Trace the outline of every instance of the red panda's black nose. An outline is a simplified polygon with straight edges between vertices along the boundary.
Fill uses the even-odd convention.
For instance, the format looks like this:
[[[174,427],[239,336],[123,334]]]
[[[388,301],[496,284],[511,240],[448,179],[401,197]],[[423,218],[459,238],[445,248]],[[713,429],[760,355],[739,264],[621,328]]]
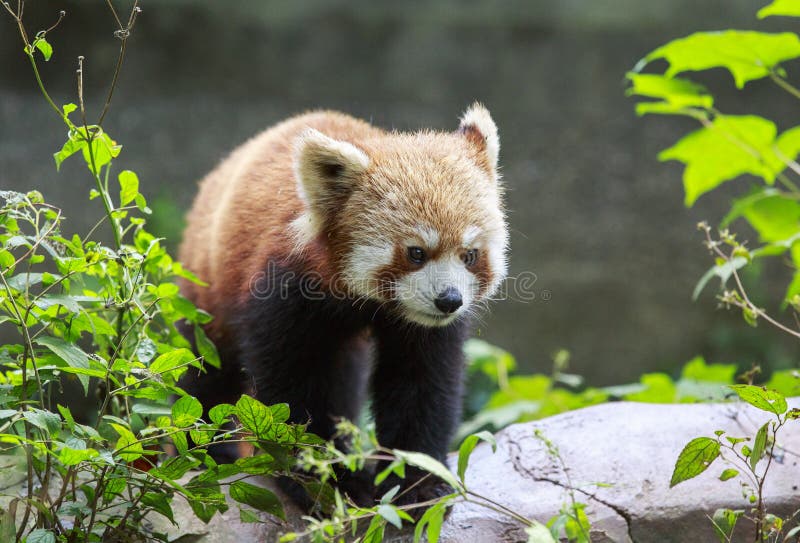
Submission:
[[[457,288],[453,287],[449,287],[440,293],[434,301],[435,306],[444,313],[450,314],[456,311],[460,307],[462,306],[463,302],[461,294]]]

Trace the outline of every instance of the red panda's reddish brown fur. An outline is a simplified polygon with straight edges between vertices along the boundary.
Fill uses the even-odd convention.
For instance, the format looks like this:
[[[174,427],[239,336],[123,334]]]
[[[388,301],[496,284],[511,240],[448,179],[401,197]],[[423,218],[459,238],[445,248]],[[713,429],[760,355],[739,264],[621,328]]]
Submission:
[[[244,388],[264,403],[288,402],[293,423],[309,422],[309,430],[328,440],[334,436],[336,417],[356,419],[370,381],[377,437],[383,446],[427,453],[442,461],[459,418],[464,361],[463,348],[472,315],[497,289],[506,272],[507,233],[498,168],[499,141],[496,126],[485,108],[477,103],[465,112],[457,131],[388,132],[337,112],[323,111],[301,115],[270,128],[238,148],[203,180],[189,217],[179,257],[207,286],[183,282],[182,293],[215,318],[205,329],[220,350],[223,369],[189,377],[184,387],[208,409],[215,403],[235,401]],[[450,490],[433,478],[402,493],[404,501],[422,501]],[[309,276],[319,280],[311,293],[304,291]],[[380,493],[401,482],[390,476]],[[422,475],[410,470],[406,483],[412,483]],[[214,446],[212,456],[234,455]],[[373,498],[372,488],[363,489],[368,504]],[[360,492],[340,480],[346,492]]]

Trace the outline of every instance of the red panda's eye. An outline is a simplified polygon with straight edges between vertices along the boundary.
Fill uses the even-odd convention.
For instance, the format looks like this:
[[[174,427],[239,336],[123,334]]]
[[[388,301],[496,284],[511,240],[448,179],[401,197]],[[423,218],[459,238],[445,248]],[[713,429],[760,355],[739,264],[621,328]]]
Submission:
[[[475,265],[477,261],[478,257],[478,249],[471,249],[462,254],[462,260],[467,267],[471,267]]]
[[[422,248],[418,247],[408,247],[408,257],[411,262],[415,264],[423,264],[426,259],[426,253]]]

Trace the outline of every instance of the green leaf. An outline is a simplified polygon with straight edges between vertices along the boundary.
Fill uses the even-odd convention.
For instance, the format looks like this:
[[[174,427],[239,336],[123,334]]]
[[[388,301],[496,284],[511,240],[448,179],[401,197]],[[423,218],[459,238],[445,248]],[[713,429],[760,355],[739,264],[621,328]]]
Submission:
[[[141,499],[141,504],[146,507],[150,507],[154,511],[167,518],[172,524],[177,526],[173,515],[173,511],[171,505],[171,498],[162,492],[146,492]]]
[[[414,543],[418,543],[421,539],[424,531],[427,538],[428,543],[437,543],[448,503],[448,501],[440,501],[426,510],[416,525],[414,535]]]
[[[735,469],[730,468],[726,468],[721,474],[719,478],[722,481],[726,481],[739,475],[739,471]]]
[[[266,453],[259,453],[254,456],[240,458],[235,461],[235,465],[241,473],[245,473],[255,475],[263,475],[271,473],[274,469],[274,458],[270,455]]]
[[[764,452],[767,441],[767,433],[769,422],[767,422],[759,429],[756,435],[751,453],[749,459],[750,466],[754,471]]]
[[[31,531],[25,540],[26,543],[55,543],[55,536],[52,531],[43,529],[36,529]]]
[[[386,521],[381,516],[377,515],[372,518],[363,538],[363,543],[381,543],[384,539]]]
[[[403,460],[408,464],[419,468],[441,479],[455,489],[460,490],[463,488],[459,481],[451,471],[443,464],[437,460],[425,454],[417,452],[412,452],[394,449],[393,452],[395,456]]]
[[[736,364],[707,364],[705,360],[702,356],[697,356],[685,364],[680,375],[682,379],[693,379],[699,381],[727,384],[732,383],[737,372],[737,368]]]
[[[23,412],[23,417],[30,423],[39,428],[51,436],[57,436],[61,428],[61,419],[59,415],[51,412],[33,408]]]
[[[738,88],[742,88],[749,81],[769,76],[771,70],[777,68],[780,63],[800,56],[800,39],[793,33],[773,34],[751,31],[727,30],[720,32],[698,32],[684,38],[674,40],[648,54],[638,68],[645,64],[657,59],[665,59],[670,65],[665,75],[671,77],[686,71],[699,71],[715,68],[725,68],[731,73]]]
[[[260,511],[266,512],[285,520],[285,514],[281,503],[277,496],[271,491],[265,488],[241,481],[237,481],[231,484],[229,491],[230,497],[236,501],[250,506]]]
[[[391,505],[387,504],[382,504],[377,508],[377,513],[387,521],[398,529],[402,529],[402,522],[400,517],[397,512],[396,508]]]
[[[66,466],[73,466],[98,456],[98,450],[87,448],[85,441],[73,437],[66,440],[65,447],[62,447],[58,454],[59,461]]]
[[[266,436],[268,431],[272,425],[272,412],[268,407],[259,401],[247,395],[242,395],[236,405],[236,414],[239,420],[244,427],[258,438],[262,438]]]
[[[771,16],[783,16],[800,17],[800,3],[796,0],[774,0],[772,3],[760,9],[757,13],[757,18],[762,19]]]
[[[89,368],[88,355],[74,343],[69,343],[60,338],[49,336],[43,336],[36,339],[35,343],[46,347],[72,367]]]
[[[125,206],[134,200],[139,192],[139,180],[137,174],[130,170],[123,170],[118,176],[120,187],[120,206]]]
[[[496,441],[493,435],[487,431],[485,431],[474,434],[473,434],[464,439],[459,449],[458,464],[458,476],[462,483],[464,482],[465,474],[468,464],[470,456],[480,439],[491,444],[493,452],[495,452],[497,447]]]
[[[685,113],[685,108],[712,108],[714,99],[703,86],[686,79],[668,77],[656,74],[640,74],[633,72],[629,72],[626,77],[631,81],[632,85],[626,91],[626,96],[639,96],[662,99],[664,102],[646,102],[637,104],[637,114],[641,115],[647,113]]]
[[[42,36],[36,38],[33,43],[33,47],[41,52],[43,57],[45,61],[49,61],[53,53],[53,48],[51,44]]]
[[[116,444],[115,451],[120,459],[125,462],[132,462],[141,457],[144,453],[142,446],[131,431],[120,424],[114,423],[110,424],[120,436]]]
[[[173,404],[171,412],[174,426],[184,428],[192,425],[202,416],[203,410],[201,403],[195,398],[187,395],[180,398]]]
[[[91,144],[84,144],[81,148],[82,153],[87,166],[92,173],[99,173],[100,168],[104,166],[119,155],[121,148],[108,134],[104,132],[98,127],[88,127],[91,129],[97,130],[91,140]]]
[[[524,529],[528,537],[527,543],[557,543],[550,531],[546,526],[538,522],[534,521],[532,525]]]
[[[658,157],[661,161],[676,160],[685,164],[683,179],[685,194],[685,205],[690,208],[701,195],[712,190],[724,182],[745,174],[751,174],[763,178],[769,185],[774,182],[776,173],[782,169],[782,164],[778,165],[772,147],[777,131],[775,124],[768,120],[757,116],[738,116],[718,115],[708,127],[704,127],[688,134],[671,147],[661,152]]]
[[[194,334],[196,346],[199,353],[208,364],[215,368],[219,369],[221,366],[221,362],[216,348],[212,341],[207,336],[201,326],[195,324],[194,329]]]
[[[726,227],[732,220],[743,216],[758,233],[761,241],[768,243],[787,239],[797,234],[800,229],[800,203],[772,189],[762,189],[743,198],[735,200],[731,210],[723,220],[721,227]]]
[[[175,456],[168,459],[160,465],[149,472],[150,475],[169,480],[177,480],[190,470],[198,466],[201,461],[184,456]]]
[[[209,414],[210,420],[216,424],[220,425],[228,420],[231,415],[236,413],[237,409],[236,407],[230,404],[218,404],[210,409]]]
[[[753,385],[731,385],[730,388],[732,388],[742,400],[759,409],[779,415],[785,413],[788,407],[785,397],[779,392],[762,387]]]
[[[60,167],[63,161],[82,149],[87,144],[78,138],[77,132],[73,132],[58,152],[54,153],[54,157],[57,171],[60,170]]]
[[[195,358],[194,354],[189,350],[184,348],[180,348],[165,353],[156,358],[152,363],[149,368],[152,373],[159,374],[166,373],[185,366]]]
[[[745,512],[741,510],[719,509],[714,512],[712,519],[713,526],[720,543],[730,543],[732,534],[738,518]]]
[[[746,258],[742,257],[735,257],[726,261],[722,264],[711,267],[700,279],[694,289],[692,296],[692,300],[697,300],[702,291],[708,283],[713,277],[718,276],[723,286],[733,274],[733,271],[743,268],[748,262]]]
[[[695,477],[705,471],[720,454],[720,445],[716,440],[705,437],[700,437],[692,440],[684,447],[677,460],[672,476],[670,484],[670,488],[682,482]]]

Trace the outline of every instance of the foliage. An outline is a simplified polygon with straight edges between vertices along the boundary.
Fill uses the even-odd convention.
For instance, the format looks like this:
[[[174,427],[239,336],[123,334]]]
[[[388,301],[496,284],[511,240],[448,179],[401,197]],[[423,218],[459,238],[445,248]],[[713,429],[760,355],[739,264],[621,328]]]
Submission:
[[[784,308],[800,301],[796,296],[800,293],[800,246],[796,243],[800,236],[800,190],[796,183],[800,168],[796,161],[800,148],[800,127],[785,126],[754,114],[726,114],[717,108],[712,93],[702,85],[678,75],[721,67],[731,74],[738,88],[753,80],[768,79],[794,98],[800,98],[800,91],[790,83],[782,64],[800,57],[800,38],[793,32],[769,33],[750,31],[728,30],[723,32],[700,32],[671,42],[646,55],[628,76],[630,84],[626,94],[652,99],[636,104],[638,115],[654,114],[686,116],[699,122],[700,128],[688,134],[658,156],[661,161],[675,160],[684,164],[683,180],[686,206],[691,206],[701,197],[727,182],[745,176],[758,180],[747,193],[734,201],[729,214],[723,219],[721,228],[727,228],[736,221],[744,221],[759,235],[760,246],[751,249],[735,240],[736,236],[723,229],[719,240],[706,240],[716,259],[715,264],[701,280],[695,292],[695,298],[712,277],[718,277],[724,285],[744,267],[759,259],[780,257],[789,260],[794,271],[783,297]],[[759,16],[798,14],[797,0],[781,0],[761,9]],[[745,316],[753,325],[767,313],[752,303],[742,301],[748,310]],[[655,61],[666,61],[669,67],[661,73],[641,73]]]
[[[554,355],[554,368],[552,374],[510,375],[517,362],[510,353],[477,339],[470,339],[466,346],[472,383],[478,382],[474,375],[480,374],[485,385],[483,389],[473,393],[472,405],[475,412],[459,429],[458,440],[481,430],[495,431],[513,423],[540,419],[552,415],[609,401],[621,400],[654,403],[687,403],[724,400],[730,397],[723,386],[736,384],[737,365],[732,364],[709,364],[700,355],[687,362],[676,380],[666,373],[649,373],[641,376],[639,382],[605,387],[586,387],[579,376],[565,372],[570,355],[563,350]],[[774,371],[766,385],[788,396],[800,394],[800,381],[795,370]],[[483,397],[482,405],[476,402]]]
[[[729,30],[722,32],[701,32],[672,41],[647,55],[628,76],[631,84],[627,94],[656,99],[636,104],[638,115],[653,114],[682,115],[696,120],[702,126],[659,154],[659,160],[676,160],[684,164],[683,180],[686,206],[692,206],[698,198],[727,182],[746,175],[759,180],[746,195],[735,200],[716,235],[706,222],[699,225],[716,264],[701,278],[694,292],[695,299],[713,277],[719,277],[724,291],[717,297],[724,306],[740,308],[744,321],[755,327],[760,319],[794,338],[800,338],[796,325],[786,325],[756,304],[746,292],[739,271],[758,260],[779,257],[789,261],[793,272],[780,305],[793,311],[795,324],[800,306],[800,194],[796,181],[800,168],[796,161],[800,148],[800,127],[780,127],[775,122],[757,115],[726,115],[715,107],[713,95],[703,86],[677,75],[687,72],[720,68],[728,70],[740,90],[749,81],[767,78],[794,98],[800,98],[800,91],[789,82],[782,64],[800,57],[800,37],[791,32],[775,34],[751,31]],[[702,474],[720,458],[729,465],[719,475],[720,480],[738,479],[751,508],[747,510],[717,510],[711,519],[720,542],[730,542],[739,519],[744,518],[754,522],[756,541],[788,541],[800,534],[800,525],[786,532],[790,521],[768,513],[762,492],[774,455],[780,429],[800,416],[798,409],[789,409],[785,395],[797,395],[796,372],[775,373],[766,388],[749,383],[729,386],[739,399],[771,415],[752,436],[736,437],[717,430],[714,437],[698,437],[689,442],[678,456],[671,480],[671,487]],[[758,16],[800,16],[800,0],[776,0],[758,12]],[[752,250],[728,229],[735,221],[745,221],[759,236],[760,245]],[[654,60],[665,60],[669,67],[662,73],[646,74],[641,71]],[[725,286],[733,278],[734,288]],[[751,379],[756,372],[745,375]]]
[[[716,511],[711,521],[721,543],[730,542],[738,520],[742,518],[754,522],[757,541],[789,541],[792,536],[800,531],[800,526],[784,534],[789,521],[767,513],[763,492],[765,482],[779,442],[778,434],[786,424],[800,417],[800,410],[795,408],[790,410],[783,394],[769,388],[750,385],[735,385],[730,387],[742,401],[771,415],[771,419],[761,425],[755,435],[746,437],[731,436],[720,430],[716,431],[713,437],[698,437],[689,442],[681,452],[676,462],[670,485],[674,486],[699,475],[711,467],[718,458],[729,466],[720,473],[719,478],[723,481],[738,479],[747,501],[752,505],[750,511],[725,509]]]

